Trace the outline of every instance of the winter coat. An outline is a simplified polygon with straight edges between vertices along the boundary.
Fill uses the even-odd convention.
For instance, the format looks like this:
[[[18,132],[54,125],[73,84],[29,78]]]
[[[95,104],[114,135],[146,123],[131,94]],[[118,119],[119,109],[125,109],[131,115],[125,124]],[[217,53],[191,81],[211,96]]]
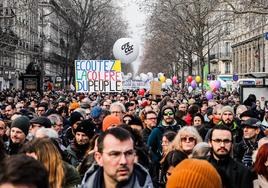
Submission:
[[[66,150],[67,154],[67,158],[73,166],[77,167],[82,161],[83,160],[87,150],[88,150],[89,144],[79,145],[73,140],[69,146],[68,146]]]
[[[151,178],[149,174],[145,169],[145,168],[138,164],[134,164],[133,172],[128,182],[124,182],[124,185],[120,186],[121,185],[117,185],[118,188],[153,188],[153,186]],[[86,173],[82,182],[81,188],[103,188],[104,186],[103,167],[101,167],[97,165],[92,165],[88,170]]]
[[[162,154],[162,147],[161,143],[163,134],[167,131],[173,131],[177,132],[181,127],[181,125],[179,125],[178,126],[177,121],[174,121],[173,125],[165,126],[162,124],[162,120],[159,125],[155,128],[152,131],[148,139],[147,144],[148,145],[151,156],[152,161],[154,162],[158,162],[161,160]]]
[[[226,158],[222,159],[218,161],[211,155],[208,159],[208,160],[216,169],[220,175],[222,180],[223,186],[223,187],[228,188],[253,188],[253,181],[256,177],[255,173],[251,171],[249,171],[251,170],[240,163],[236,161],[229,156]]]
[[[66,162],[63,162],[64,173],[65,175],[64,183],[63,187],[66,188],[74,188],[81,184],[81,179],[79,174],[77,170],[71,165]]]

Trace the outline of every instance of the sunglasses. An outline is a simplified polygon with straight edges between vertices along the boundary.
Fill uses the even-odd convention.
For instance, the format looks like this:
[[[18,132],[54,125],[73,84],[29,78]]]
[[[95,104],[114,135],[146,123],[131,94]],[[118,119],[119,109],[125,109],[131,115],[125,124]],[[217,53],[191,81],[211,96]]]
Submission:
[[[195,142],[196,140],[196,138],[194,137],[182,137],[181,140],[181,142],[187,142],[187,141],[191,142]]]
[[[167,115],[171,116],[175,114],[172,112],[166,112],[162,114],[165,116],[169,116]]]

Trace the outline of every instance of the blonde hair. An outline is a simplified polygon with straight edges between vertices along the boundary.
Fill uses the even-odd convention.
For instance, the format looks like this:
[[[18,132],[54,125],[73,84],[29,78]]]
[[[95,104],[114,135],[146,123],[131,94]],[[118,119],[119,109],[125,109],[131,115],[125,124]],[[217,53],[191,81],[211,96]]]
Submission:
[[[49,182],[50,188],[59,188],[63,186],[64,174],[63,162],[60,154],[57,148],[52,142],[49,138],[36,138],[25,145],[23,149],[23,152],[28,153],[35,153],[37,157],[37,161],[38,159],[44,166],[45,167],[49,174]]]
[[[172,148],[175,149],[182,151],[183,151],[181,140],[182,137],[188,135],[186,136],[191,136],[195,137],[196,141],[195,145],[203,141],[202,140],[202,139],[195,127],[191,126],[184,126],[186,127],[182,127],[178,132],[172,143]]]

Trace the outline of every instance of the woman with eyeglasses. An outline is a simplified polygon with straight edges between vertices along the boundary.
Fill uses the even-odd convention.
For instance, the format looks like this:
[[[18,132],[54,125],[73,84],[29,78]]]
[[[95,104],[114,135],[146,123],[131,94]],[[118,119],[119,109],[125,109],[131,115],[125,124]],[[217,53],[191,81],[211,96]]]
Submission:
[[[200,142],[202,142],[202,139],[195,127],[191,126],[186,126],[182,128],[178,131],[178,132],[176,136],[173,141],[172,146],[174,149],[179,150],[183,152],[189,156],[191,154],[194,147],[194,146]]]

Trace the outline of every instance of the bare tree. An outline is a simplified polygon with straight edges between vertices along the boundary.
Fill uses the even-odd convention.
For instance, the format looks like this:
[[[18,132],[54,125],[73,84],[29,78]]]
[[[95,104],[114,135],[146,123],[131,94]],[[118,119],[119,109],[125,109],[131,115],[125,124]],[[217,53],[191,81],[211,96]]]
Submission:
[[[73,42],[70,47],[71,49],[69,59],[71,65],[72,65],[75,59],[80,59],[85,56],[85,53],[81,53],[86,51],[86,58],[95,58],[110,57],[109,51],[111,52],[113,42],[116,40],[116,37],[125,34],[124,31],[126,27],[124,24],[116,30],[116,26],[113,24],[118,24],[113,18],[118,18],[113,10],[114,10],[111,0],[51,0],[52,4],[56,7],[55,11],[65,20],[69,27],[70,32],[73,34]],[[73,66],[71,66],[70,75],[70,82],[74,74]]]
[[[195,55],[198,59],[200,66],[201,76],[203,81],[203,68],[205,64],[205,58],[207,54],[209,48],[213,47],[213,46],[219,39],[223,31],[224,22],[228,22],[225,17],[219,13],[214,13],[214,11],[222,4],[215,0],[158,0],[154,7],[151,22],[150,26],[153,26],[153,30],[159,30],[171,39],[167,41],[172,41],[170,45],[174,46],[175,52],[174,56],[178,62],[179,63],[183,62],[182,66],[187,61],[179,61],[177,60],[183,59],[187,60],[189,69],[189,74],[191,74],[192,67],[193,61],[192,57]]]
[[[266,0],[241,0],[237,1],[231,0],[219,0],[219,2],[225,3],[230,7],[233,12],[233,13],[238,14],[246,14],[250,13],[257,14],[268,14],[268,5]]]

